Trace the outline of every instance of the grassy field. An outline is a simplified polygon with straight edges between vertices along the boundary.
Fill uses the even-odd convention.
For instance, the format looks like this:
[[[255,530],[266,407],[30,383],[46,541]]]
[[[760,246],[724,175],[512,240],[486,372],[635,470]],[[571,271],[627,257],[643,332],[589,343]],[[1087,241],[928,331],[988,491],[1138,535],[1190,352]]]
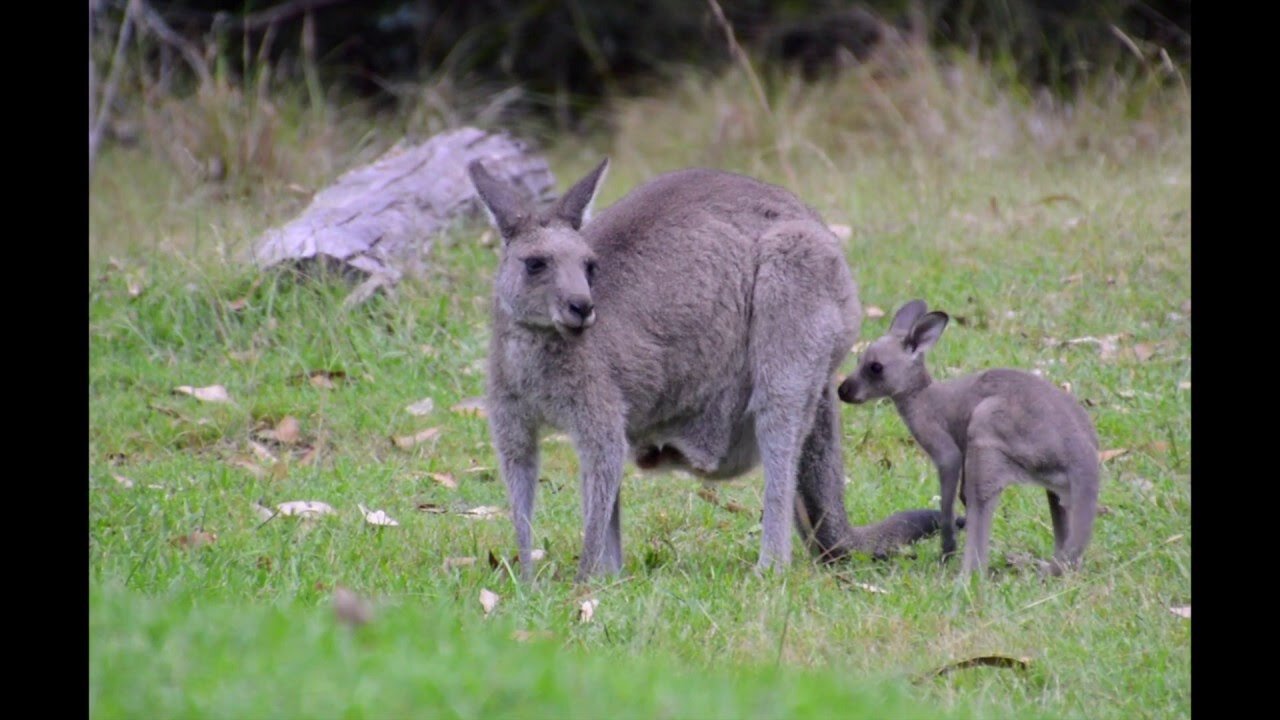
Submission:
[[[768,115],[738,78],[694,79],[659,96],[616,103],[608,135],[556,139],[547,149],[562,189],[607,152],[615,161],[599,202],[603,208],[653,173],[689,165],[714,165],[785,184],[850,234],[847,253],[867,304],[886,313],[864,323],[863,339],[880,335],[898,304],[920,296],[955,319],[930,357],[936,378],[996,365],[1037,369],[1085,402],[1111,455],[1104,466],[1101,515],[1081,574],[1050,581],[1002,562],[1023,552],[1048,557],[1053,543],[1043,492],[1027,486],[1005,491],[992,535],[993,576],[976,589],[957,585],[958,562],[940,568],[936,539],[884,564],[863,557],[829,570],[801,558],[784,577],[755,577],[762,481],[759,471],[706,497],[687,477],[640,478],[629,468],[623,490],[625,574],[582,588],[572,583],[580,529],[575,456],[555,435],[546,439],[534,535],[546,552],[533,588],[512,582],[510,521],[473,509],[506,506],[484,418],[455,406],[483,393],[489,280],[497,255],[475,223],[436,243],[432,277],[348,311],[341,284],[256,275],[236,259],[256,233],[295,214],[326,180],[388,147],[404,126],[333,107],[322,122],[281,102],[270,135],[273,164],[259,176],[238,173],[220,187],[201,182],[153,146],[106,150],[91,184],[89,535],[91,717],[896,717],[1190,717],[1190,622],[1169,609],[1190,604],[1190,121],[1188,97],[1127,86],[1082,97],[1068,112],[967,74],[930,73],[894,85],[855,76],[815,88],[786,85]],[[937,476],[890,405],[842,406],[850,519],[865,524],[905,508],[936,505]],[[374,620],[354,629],[337,620],[331,598],[339,586],[370,599]],[[328,502],[336,513],[315,519],[262,516],[256,507],[299,500]],[[990,654],[1029,659],[1026,668],[980,667],[930,674],[952,662]],[[174,388],[224,386],[230,402],[206,402]],[[385,511],[398,526],[369,525],[358,506]],[[244,147],[233,122],[229,135],[209,140]],[[599,601],[589,622],[579,620],[586,599]],[[433,410],[420,416],[408,408],[429,397]],[[418,444],[393,440],[434,429]],[[482,589],[500,598],[486,615]]]

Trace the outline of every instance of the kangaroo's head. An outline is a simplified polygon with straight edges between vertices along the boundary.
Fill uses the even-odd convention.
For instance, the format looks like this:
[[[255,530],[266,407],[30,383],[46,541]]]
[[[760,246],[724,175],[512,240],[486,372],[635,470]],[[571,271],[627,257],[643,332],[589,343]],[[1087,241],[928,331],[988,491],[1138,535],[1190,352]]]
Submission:
[[[579,181],[548,209],[539,212],[513,187],[493,177],[477,159],[467,168],[482,202],[503,240],[501,259],[496,281],[495,298],[500,310],[518,324],[530,328],[557,332],[566,337],[577,337],[594,324],[596,317],[592,295],[592,287],[597,268],[597,258],[579,232],[589,216],[589,210],[609,163],[607,159]]]
[[[837,393],[843,402],[857,404],[883,397],[894,397],[911,393],[926,386],[930,381],[924,362],[924,353],[936,343],[949,320],[948,315],[940,311],[928,312],[924,300],[912,300],[901,307],[895,315],[888,333],[871,343],[861,356],[857,369],[840,384]]]

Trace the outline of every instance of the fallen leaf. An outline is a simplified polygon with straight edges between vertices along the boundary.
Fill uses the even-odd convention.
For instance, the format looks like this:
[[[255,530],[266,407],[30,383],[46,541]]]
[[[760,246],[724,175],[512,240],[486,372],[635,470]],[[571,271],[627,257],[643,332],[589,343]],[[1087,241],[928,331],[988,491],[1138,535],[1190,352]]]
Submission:
[[[871,340],[862,340],[851,346],[850,353],[855,354],[859,354],[866,350],[871,343]]]
[[[484,399],[483,397],[472,397],[463,400],[451,407],[453,412],[465,415],[470,415],[482,418],[487,416]]]
[[[571,439],[566,433],[555,433],[545,438],[548,442],[564,444],[571,443]]]
[[[256,478],[260,479],[268,475],[267,471],[255,463],[244,457],[237,457],[232,460],[231,464],[246,470]]]
[[[319,457],[319,445],[307,448],[300,457],[297,464],[301,467],[305,467],[311,465]]]
[[[1119,348],[1119,342],[1124,336],[1124,334],[1114,334],[1104,336],[1100,338],[1091,336],[1087,336],[1068,340],[1067,343],[1072,345],[1089,343],[1099,346],[1099,355],[1101,359],[1108,360],[1115,357]]]
[[[583,624],[592,622],[595,610],[599,603],[598,599],[590,598],[583,601],[579,606],[578,621]]]
[[[868,319],[877,319],[885,316],[885,312],[882,308],[872,305],[865,308],[865,314]]]
[[[1147,343],[1140,343],[1133,346],[1133,351],[1135,356],[1139,361],[1144,362],[1150,359],[1155,354],[1156,348],[1154,345]]]
[[[410,414],[416,416],[421,416],[430,414],[434,409],[434,399],[427,397],[406,407],[406,411]]]
[[[928,674],[929,677],[937,677],[955,670],[981,666],[1001,667],[1006,668],[1024,670],[1028,669],[1031,661],[1029,657],[1021,657],[1017,658],[998,655],[989,655],[967,659],[946,665]]]
[[[1169,443],[1164,441],[1156,441],[1149,444],[1149,449],[1154,452],[1163,453],[1167,453],[1170,447]]]
[[[1169,538],[1164,541],[1164,544],[1171,544],[1180,541],[1185,536],[1182,534],[1175,534]]]
[[[1188,381],[1180,381],[1178,384],[1178,388],[1182,390],[1191,390],[1191,381],[1187,380]]]
[[[491,471],[493,468],[485,466],[473,465],[462,472],[469,474],[483,473]]]
[[[1047,205],[1061,202],[1065,202],[1082,207],[1082,203],[1074,196],[1067,194],[1053,194],[1042,197],[1034,204],[1043,204]]]
[[[185,535],[182,535],[171,539],[171,544],[183,548],[196,548],[213,543],[217,540],[217,534],[206,532],[201,529]]]
[[[274,439],[278,442],[285,445],[294,445],[301,439],[300,423],[294,416],[285,416],[278,423],[274,431]]]
[[[1173,606],[1168,608],[1171,613],[1187,619],[1191,619],[1191,608],[1190,604],[1185,606]]]
[[[248,305],[248,297],[243,297],[226,303],[226,308],[232,312],[239,312],[244,310]]]
[[[1076,273],[1062,278],[1062,283],[1068,285],[1074,284],[1078,283],[1083,280],[1083,273]]]
[[[369,622],[372,618],[372,608],[369,602],[354,592],[344,587],[339,586],[334,588],[333,597],[333,606],[335,615],[339,621],[352,626],[360,626]]]
[[[428,473],[428,477],[447,488],[452,489],[456,489],[458,485],[457,481],[452,474],[444,473]]]
[[[1127,448],[1119,448],[1115,449],[1112,449],[1099,452],[1098,456],[1100,463],[1105,463],[1128,452]]]
[[[249,444],[250,448],[258,459],[269,464],[277,463],[278,459],[267,447],[250,439]]]
[[[1061,383],[1060,382],[1060,386],[1066,393],[1070,394],[1072,391],[1072,385],[1069,381],[1065,381]]]
[[[512,634],[512,639],[518,642],[528,642],[534,640],[539,640],[550,639],[554,637],[552,632],[544,630],[531,631],[527,630],[517,629]]]
[[[253,509],[260,519],[261,521],[265,522],[273,518],[276,514],[276,512],[256,502],[253,505]]]
[[[852,235],[852,229],[849,225],[841,224],[830,224],[828,227],[833,234],[839,239],[843,241],[846,241],[850,239]]]
[[[1154,488],[1153,483],[1145,478],[1135,475],[1124,479],[1142,492],[1151,492]]]
[[[334,509],[326,503],[318,501],[291,501],[276,505],[277,509],[281,515],[288,516],[313,517],[335,513]]]
[[[127,281],[127,293],[130,298],[137,298],[143,292],[144,286],[141,280],[136,278],[132,278]]]
[[[373,525],[380,526],[399,526],[398,522],[387,515],[385,511],[381,510],[371,511],[361,504],[358,504],[358,508],[364,516],[366,522]]]
[[[442,506],[436,503],[430,502],[420,502],[416,504],[416,509],[420,511],[435,514],[443,514],[448,511]]]
[[[539,548],[535,548],[530,551],[530,556],[533,561],[537,561],[541,560],[545,557],[546,553],[545,549]]]
[[[440,435],[441,429],[437,427],[433,427],[421,431],[413,435],[397,436],[392,438],[394,444],[401,449],[410,449],[417,445],[434,439]]]
[[[180,386],[176,388],[174,392],[191,395],[204,402],[225,403],[232,401],[225,387],[221,385],[213,385],[206,387]]]
[[[308,373],[308,380],[313,387],[320,389],[335,389],[336,385],[335,380],[347,377],[344,371],[315,370]]]
[[[479,601],[484,611],[484,615],[488,616],[493,611],[500,599],[498,595],[487,589],[481,589],[479,597]]]
[[[854,586],[872,593],[879,594],[888,594],[886,590],[877,586],[870,584],[856,581],[851,583]]]
[[[114,474],[112,476],[118,484],[127,489],[134,487],[135,482],[131,479],[122,475]]]
[[[721,507],[730,512],[742,514],[748,514],[751,512],[747,507],[740,504],[735,501],[728,501]]]
[[[1098,505],[1096,509],[1097,515],[1102,516],[1106,516],[1111,514],[1112,510],[1108,506],[1102,505]]]
[[[492,506],[477,506],[459,513],[465,516],[481,519],[491,519],[504,516],[506,515],[506,511],[500,507]]]
[[[474,565],[477,561],[477,558],[473,557],[454,557],[452,558],[446,558],[443,563],[443,568],[446,570],[458,567],[462,567]]]

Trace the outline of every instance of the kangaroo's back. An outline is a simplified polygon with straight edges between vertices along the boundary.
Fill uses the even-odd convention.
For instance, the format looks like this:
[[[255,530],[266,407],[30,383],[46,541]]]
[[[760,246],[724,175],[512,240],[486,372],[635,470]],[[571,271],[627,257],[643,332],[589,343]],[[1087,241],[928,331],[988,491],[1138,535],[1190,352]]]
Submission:
[[[846,326],[849,342],[835,352],[842,358],[857,332],[860,313],[853,280],[838,243],[816,212],[783,188],[733,173],[698,168],[663,174],[641,186],[591,220],[582,233],[602,260],[594,294],[602,317],[598,331],[619,348],[617,379],[625,387],[636,414],[658,422],[696,407],[714,411],[717,404],[738,405],[724,410],[728,416],[742,412],[751,386],[751,325],[759,300],[755,291],[761,269],[779,254],[779,245],[816,266],[812,284],[802,291],[817,296],[830,296],[839,323]],[[777,234],[788,227],[801,227],[801,232]],[[797,323],[813,322],[813,318],[797,317]]]

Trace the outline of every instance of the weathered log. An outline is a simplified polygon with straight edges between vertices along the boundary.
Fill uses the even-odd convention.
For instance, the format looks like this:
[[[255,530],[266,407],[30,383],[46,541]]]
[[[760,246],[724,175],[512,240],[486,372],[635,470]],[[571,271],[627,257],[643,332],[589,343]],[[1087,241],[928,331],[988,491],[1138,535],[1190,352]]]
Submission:
[[[378,287],[397,283],[403,275],[421,276],[435,236],[461,218],[472,217],[480,212],[476,193],[465,168],[473,159],[482,159],[490,173],[516,184],[536,203],[549,202],[556,181],[546,162],[523,142],[508,135],[466,127],[437,135],[417,146],[398,144],[371,164],[348,171],[333,184],[317,193],[308,207],[297,218],[264,234],[253,246],[253,260],[263,269],[289,262],[300,269],[316,262],[365,280],[365,291],[354,293],[352,300],[361,300]]]

